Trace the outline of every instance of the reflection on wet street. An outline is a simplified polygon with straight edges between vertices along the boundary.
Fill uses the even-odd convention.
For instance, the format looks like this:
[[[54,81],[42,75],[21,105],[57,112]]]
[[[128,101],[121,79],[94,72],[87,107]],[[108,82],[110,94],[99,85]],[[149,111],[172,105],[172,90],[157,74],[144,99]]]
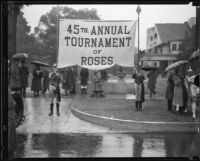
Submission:
[[[53,116],[49,117],[48,115],[49,109],[49,102],[47,94],[37,98],[28,97],[24,99],[25,111],[24,113],[26,117],[24,123],[17,128],[17,135],[18,147],[15,153],[15,158],[41,158],[52,157],[56,158],[79,157],[187,157],[200,156],[200,134],[196,133],[132,133],[116,131],[81,120],[71,113],[70,106],[73,99],[69,98],[62,100],[60,112],[62,116],[56,116],[55,111]]]
[[[122,134],[110,133],[77,133],[59,134],[53,133],[51,134],[18,134],[18,144],[19,146],[16,152],[16,158],[49,157],[89,157],[187,157],[200,156],[200,143],[199,134],[191,133],[181,134],[183,133],[133,133],[126,133]]]

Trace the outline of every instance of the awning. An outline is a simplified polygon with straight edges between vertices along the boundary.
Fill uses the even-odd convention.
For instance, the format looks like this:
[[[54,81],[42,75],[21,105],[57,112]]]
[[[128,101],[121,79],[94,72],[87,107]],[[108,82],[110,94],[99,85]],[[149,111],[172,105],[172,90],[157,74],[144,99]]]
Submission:
[[[176,61],[177,59],[176,55],[161,55],[151,54],[147,54],[149,55],[145,55],[139,60],[144,61]]]

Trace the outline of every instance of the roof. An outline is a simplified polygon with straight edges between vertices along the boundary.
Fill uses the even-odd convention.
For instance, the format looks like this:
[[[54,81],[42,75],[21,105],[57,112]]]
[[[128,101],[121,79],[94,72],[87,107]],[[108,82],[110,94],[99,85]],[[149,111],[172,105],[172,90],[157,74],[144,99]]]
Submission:
[[[162,43],[166,43],[170,41],[174,41],[183,40],[187,37],[184,36],[186,36],[186,32],[188,32],[189,28],[188,30],[188,25],[184,23],[180,24],[172,23],[167,23],[163,24],[155,24],[156,28],[157,27],[160,38],[162,42]]]

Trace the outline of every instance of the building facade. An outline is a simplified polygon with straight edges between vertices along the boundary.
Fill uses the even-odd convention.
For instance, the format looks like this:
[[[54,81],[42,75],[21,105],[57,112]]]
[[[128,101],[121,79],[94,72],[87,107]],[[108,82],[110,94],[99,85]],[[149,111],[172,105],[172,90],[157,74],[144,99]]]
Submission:
[[[184,43],[190,31],[190,29],[194,24],[195,26],[195,17],[191,17],[187,22],[183,23],[173,23],[155,24],[155,26],[151,28],[147,29],[147,40],[145,54],[143,54],[143,56],[140,60],[141,64],[144,65],[148,65],[156,67],[158,67],[164,70],[167,66],[174,62],[178,60],[178,56],[185,48],[185,43]]]

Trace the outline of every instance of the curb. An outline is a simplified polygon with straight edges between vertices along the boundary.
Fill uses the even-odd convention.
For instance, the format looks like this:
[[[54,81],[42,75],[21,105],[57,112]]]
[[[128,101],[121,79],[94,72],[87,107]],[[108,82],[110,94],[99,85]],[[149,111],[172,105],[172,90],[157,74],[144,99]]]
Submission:
[[[126,120],[119,119],[106,117],[102,116],[99,116],[83,112],[75,108],[71,107],[71,112],[77,117],[83,120],[102,126],[107,127],[114,130],[118,130],[134,132],[197,132],[199,127],[199,122],[164,122],[146,121]]]

